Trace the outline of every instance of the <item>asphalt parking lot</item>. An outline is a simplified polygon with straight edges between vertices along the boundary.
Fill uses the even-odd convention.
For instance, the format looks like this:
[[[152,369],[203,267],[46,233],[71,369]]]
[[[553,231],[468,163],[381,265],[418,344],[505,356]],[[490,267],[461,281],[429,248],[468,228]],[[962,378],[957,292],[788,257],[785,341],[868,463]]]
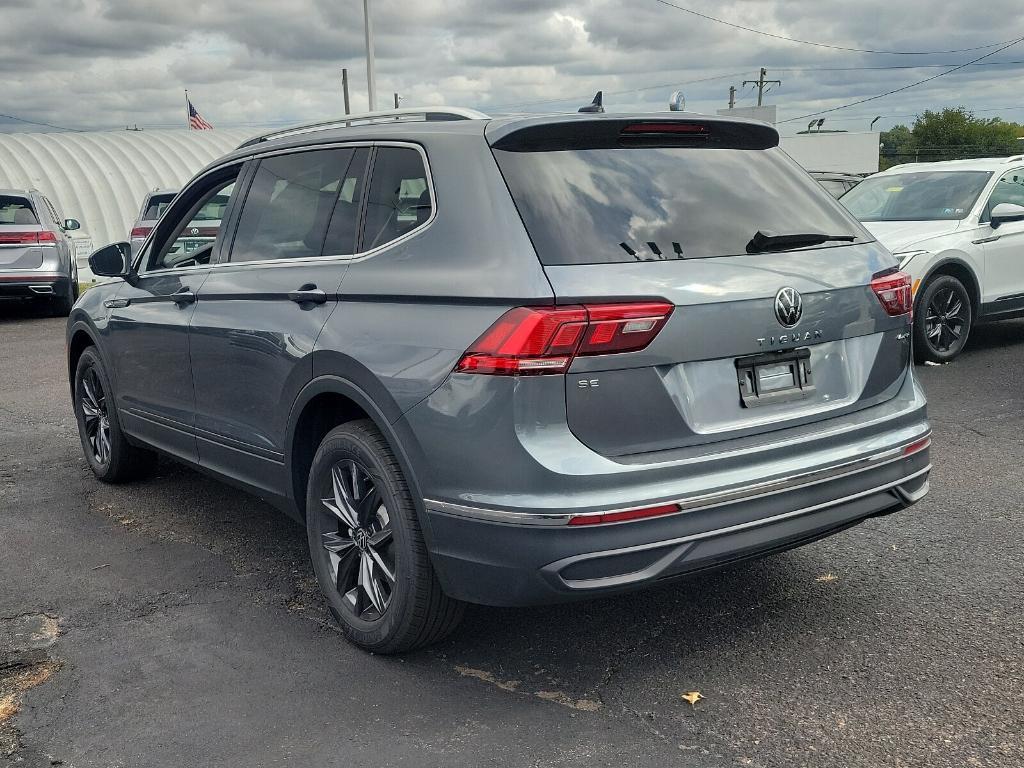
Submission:
[[[315,590],[302,530],[259,501],[169,462],[145,483],[111,488],[94,481],[81,456],[64,373],[63,321],[0,305],[0,762],[31,766],[555,766],[1021,766],[1024,762],[1024,554],[1024,388],[1024,321],[976,328],[966,355],[948,366],[917,368],[928,394],[934,429],[932,493],[916,507],[789,553],[715,572],[661,590],[597,602],[526,610],[470,609],[458,634],[436,647],[400,658],[375,657],[354,649],[334,630]],[[693,690],[705,696],[693,707],[680,696]]]

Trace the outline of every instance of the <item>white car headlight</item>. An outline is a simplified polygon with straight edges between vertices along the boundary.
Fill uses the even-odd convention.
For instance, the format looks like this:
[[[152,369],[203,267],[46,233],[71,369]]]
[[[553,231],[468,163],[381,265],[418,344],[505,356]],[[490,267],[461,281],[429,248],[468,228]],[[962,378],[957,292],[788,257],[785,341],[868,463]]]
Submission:
[[[904,269],[912,259],[919,255],[929,253],[925,250],[918,249],[902,252],[897,252],[892,255],[896,256],[899,260],[900,269]]]

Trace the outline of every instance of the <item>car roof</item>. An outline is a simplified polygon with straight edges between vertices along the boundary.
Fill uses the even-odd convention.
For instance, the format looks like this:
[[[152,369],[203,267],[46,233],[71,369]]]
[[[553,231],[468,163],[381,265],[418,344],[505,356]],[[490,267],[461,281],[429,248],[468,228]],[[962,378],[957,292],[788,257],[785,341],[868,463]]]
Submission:
[[[1024,164],[1024,155],[1015,155],[1007,157],[999,157],[944,161],[924,163],[909,163],[893,166],[880,174],[890,175],[894,173],[917,172],[962,171],[996,171],[1005,170],[1009,166],[1015,164]]]
[[[0,189],[0,195],[5,195],[26,197],[27,198],[38,192],[33,189],[28,190],[22,189]]]
[[[232,152],[211,164],[210,168],[248,157],[256,153],[342,142],[403,141],[419,142],[432,136],[459,135],[485,137],[491,142],[518,129],[550,124],[580,123],[609,120],[698,120],[729,124],[741,124],[774,129],[761,121],[689,112],[649,112],[645,113],[537,113],[491,116],[483,116],[478,119],[421,120],[397,119],[392,121],[382,120],[349,126],[340,125],[346,118],[342,117],[332,124],[311,126],[297,126],[282,135],[270,134],[264,139],[250,140]],[[359,115],[351,115],[351,119],[358,120]]]

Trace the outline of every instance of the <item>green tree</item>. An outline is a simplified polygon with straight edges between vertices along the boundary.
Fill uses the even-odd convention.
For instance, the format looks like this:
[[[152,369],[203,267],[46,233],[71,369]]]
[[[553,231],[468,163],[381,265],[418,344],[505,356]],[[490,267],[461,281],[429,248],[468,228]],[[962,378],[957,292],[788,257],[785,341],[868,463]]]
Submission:
[[[894,165],[914,159],[914,152],[915,144],[912,131],[902,124],[880,133],[880,169],[883,170]]]

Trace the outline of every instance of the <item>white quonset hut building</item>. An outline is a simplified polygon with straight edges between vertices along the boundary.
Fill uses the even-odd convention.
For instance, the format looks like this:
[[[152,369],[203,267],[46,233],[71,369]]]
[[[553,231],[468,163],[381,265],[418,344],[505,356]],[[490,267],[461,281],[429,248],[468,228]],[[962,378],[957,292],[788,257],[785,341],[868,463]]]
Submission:
[[[86,260],[93,247],[126,239],[146,193],[157,188],[179,188],[207,164],[232,150],[257,132],[250,129],[219,129],[199,131],[179,130],[160,130],[47,133],[0,133],[0,188],[36,188],[49,197],[63,217],[79,219],[82,224],[81,234],[75,232],[81,279],[89,277]]]

